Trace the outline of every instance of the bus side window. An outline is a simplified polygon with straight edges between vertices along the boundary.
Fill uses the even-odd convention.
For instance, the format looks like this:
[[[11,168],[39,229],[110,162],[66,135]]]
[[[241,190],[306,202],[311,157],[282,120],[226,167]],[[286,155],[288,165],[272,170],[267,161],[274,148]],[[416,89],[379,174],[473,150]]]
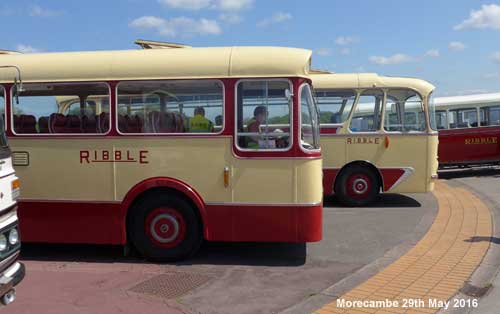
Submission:
[[[410,132],[421,132],[426,130],[426,124],[422,101],[421,97],[414,91],[407,89],[394,89],[387,92],[387,98],[385,112],[384,129],[387,131]]]
[[[377,132],[380,128],[380,124],[382,115],[382,106],[384,95],[383,91],[379,90],[365,90],[360,96],[356,105],[356,108],[351,121],[350,128],[351,132]]]
[[[316,92],[316,97],[315,97],[320,113],[320,124],[338,124],[343,123],[347,120],[352,109],[353,105],[355,101],[356,95],[355,91],[351,90],[335,90],[321,91],[321,90]]]
[[[290,137],[291,123],[291,101],[286,96],[286,89],[291,90],[291,86],[289,82],[284,80],[260,81],[239,81],[237,89],[237,141],[239,148],[250,150],[265,150],[288,149],[291,145]]]
[[[123,82],[118,85],[118,130],[122,133],[155,133],[159,134],[182,133],[218,133],[222,131],[223,121],[223,86],[221,82],[213,80],[172,80],[170,81],[130,82]]]
[[[105,83],[78,83],[74,84],[60,83],[49,84],[41,83],[27,83],[23,85],[24,89],[19,96],[19,105],[16,101],[11,102],[13,111],[13,131],[18,134],[54,134],[107,133],[109,129],[109,86]],[[89,107],[90,99],[99,103],[98,111]]]
[[[500,125],[500,106],[486,106],[488,107],[483,107],[480,109],[481,119],[481,126],[491,126]]]

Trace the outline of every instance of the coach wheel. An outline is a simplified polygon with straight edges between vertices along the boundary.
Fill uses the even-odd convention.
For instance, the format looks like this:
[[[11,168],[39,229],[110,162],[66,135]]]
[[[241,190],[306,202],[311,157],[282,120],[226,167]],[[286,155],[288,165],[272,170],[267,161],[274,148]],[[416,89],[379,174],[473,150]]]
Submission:
[[[156,193],[141,200],[130,209],[130,215],[128,220],[129,234],[132,242],[138,251],[148,259],[156,261],[174,261],[190,257],[196,253],[200,246],[202,241],[202,237],[201,224],[194,210],[190,204],[182,198],[164,193]]]
[[[335,188],[335,193],[341,203],[347,206],[364,206],[374,201],[377,197],[380,189],[380,185],[377,177],[373,171],[367,167],[356,165],[344,170],[337,181]]]

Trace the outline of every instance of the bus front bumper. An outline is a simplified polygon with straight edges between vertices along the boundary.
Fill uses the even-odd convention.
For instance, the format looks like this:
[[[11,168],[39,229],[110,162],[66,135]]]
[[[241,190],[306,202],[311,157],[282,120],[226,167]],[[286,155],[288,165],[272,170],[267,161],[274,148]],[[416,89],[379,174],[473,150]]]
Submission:
[[[4,271],[0,278],[0,299],[5,295],[13,290],[15,286],[16,286],[24,279],[25,275],[25,265],[19,262],[15,262],[8,268]]]

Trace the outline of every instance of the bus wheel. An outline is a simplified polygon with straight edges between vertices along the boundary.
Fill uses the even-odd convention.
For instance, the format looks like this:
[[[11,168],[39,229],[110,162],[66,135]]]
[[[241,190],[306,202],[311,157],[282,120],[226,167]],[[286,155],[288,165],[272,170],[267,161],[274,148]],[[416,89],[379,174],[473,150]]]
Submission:
[[[199,248],[202,242],[202,237],[201,224],[191,205],[182,198],[164,193],[154,193],[134,204],[130,211],[130,215],[128,220],[129,234],[132,242],[136,248],[142,255],[151,260],[158,261],[174,261],[187,258],[195,254]]]
[[[342,204],[347,206],[354,207],[365,206],[373,202],[377,197],[380,189],[380,185],[377,177],[371,169],[360,165],[356,165],[346,168],[341,174],[335,186],[335,193]]]

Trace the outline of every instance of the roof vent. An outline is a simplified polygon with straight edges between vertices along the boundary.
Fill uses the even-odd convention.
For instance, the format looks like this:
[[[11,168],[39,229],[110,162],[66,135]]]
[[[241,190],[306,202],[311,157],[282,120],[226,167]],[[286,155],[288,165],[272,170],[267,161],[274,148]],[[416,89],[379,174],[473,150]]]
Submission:
[[[191,46],[175,43],[164,42],[156,41],[142,40],[140,39],[135,41],[135,43],[144,49],[162,49],[183,48],[191,48]]]
[[[8,50],[0,50],[0,55],[8,55],[21,54],[20,52]]]

